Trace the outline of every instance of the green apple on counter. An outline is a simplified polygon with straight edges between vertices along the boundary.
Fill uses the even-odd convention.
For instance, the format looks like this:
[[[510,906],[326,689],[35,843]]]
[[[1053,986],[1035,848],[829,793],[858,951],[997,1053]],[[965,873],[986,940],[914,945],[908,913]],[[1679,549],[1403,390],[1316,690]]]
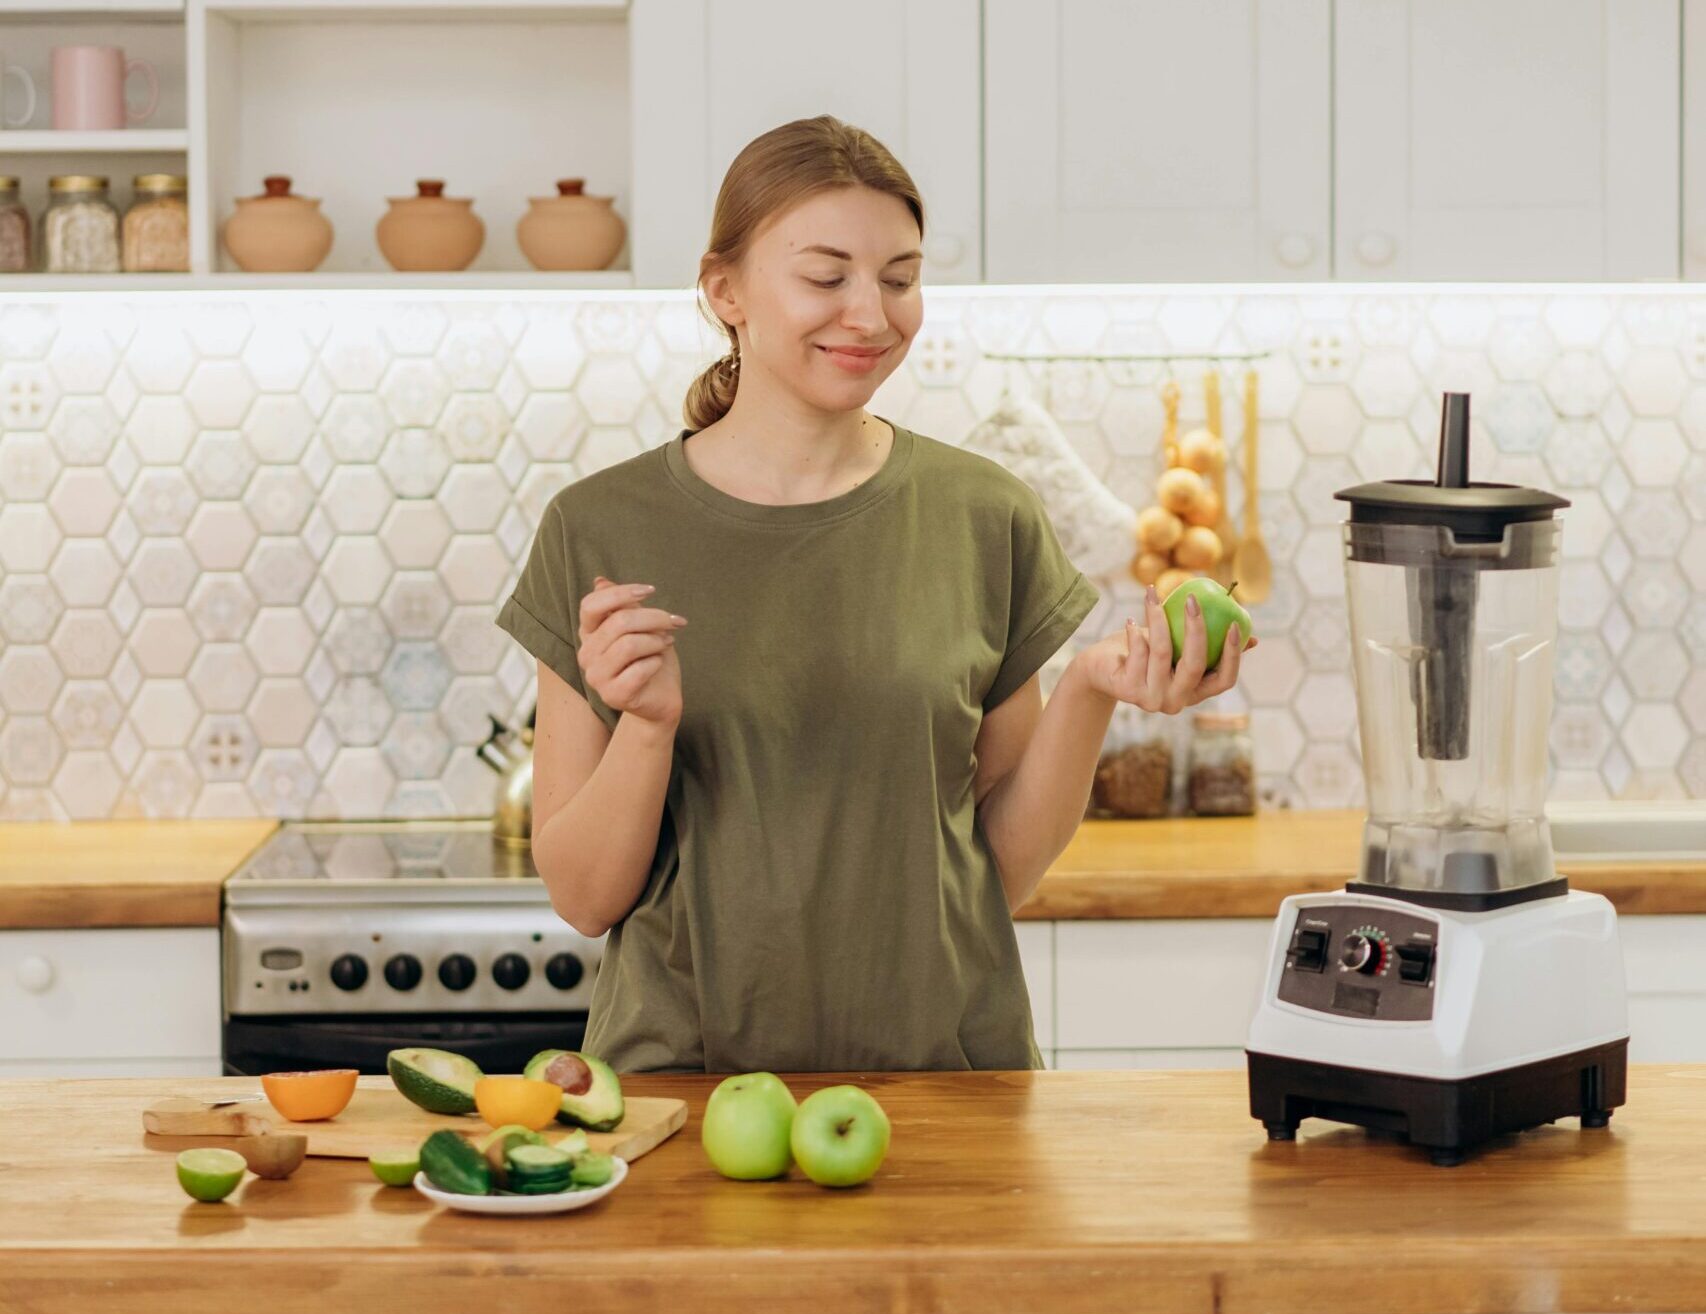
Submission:
[[[791,1163],[790,1137],[796,1113],[796,1101],[784,1082],[772,1073],[758,1072],[731,1076],[723,1080],[710,1094],[702,1122],[701,1141],[709,1160],[723,1176],[736,1180],[759,1180],[778,1177],[787,1171]]]
[[[1232,595],[1230,590],[1207,577],[1196,577],[1179,585],[1169,593],[1162,603],[1171,638],[1173,665],[1177,665],[1183,654],[1186,632],[1186,602],[1191,597],[1196,597],[1202,612],[1207,642],[1205,671],[1213,670],[1220,659],[1228,630],[1234,622],[1238,624],[1245,648],[1253,636],[1252,620],[1249,613]]]
[[[800,1104],[792,1122],[791,1148],[794,1159],[811,1180],[822,1186],[843,1187],[861,1184],[873,1176],[887,1153],[891,1131],[889,1119],[873,1096],[855,1085],[837,1085],[816,1090]]]

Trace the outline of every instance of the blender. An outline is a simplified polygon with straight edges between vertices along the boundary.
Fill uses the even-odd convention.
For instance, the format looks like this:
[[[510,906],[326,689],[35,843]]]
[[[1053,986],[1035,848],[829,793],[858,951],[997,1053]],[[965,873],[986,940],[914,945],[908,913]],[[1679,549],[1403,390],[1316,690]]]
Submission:
[[[1485,1141],[1568,1117],[1601,1128],[1625,1098],[1628,1031],[1624,967],[1613,906],[1601,895],[1575,890],[1555,871],[1544,805],[1557,611],[1559,511],[1569,503],[1548,492],[1469,479],[1469,396],[1445,394],[1436,479],[1375,481],[1342,490],[1347,600],[1368,811],[1357,878],[1341,890],[1285,898],[1270,937],[1268,965],[1246,1047],[1251,1111],[1273,1140],[1294,1140],[1301,1119],[1315,1117],[1399,1135],[1448,1166]]]

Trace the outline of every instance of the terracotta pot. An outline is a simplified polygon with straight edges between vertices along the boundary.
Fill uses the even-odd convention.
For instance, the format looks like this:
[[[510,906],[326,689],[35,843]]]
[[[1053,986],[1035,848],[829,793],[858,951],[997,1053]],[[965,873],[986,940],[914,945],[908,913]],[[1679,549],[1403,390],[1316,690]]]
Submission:
[[[402,271],[456,271],[468,268],[484,244],[484,223],[472,212],[472,199],[443,197],[443,180],[421,180],[417,182],[418,195],[406,198],[388,198],[390,208],[377,224],[376,237],[382,253],[394,269]]]
[[[307,272],[316,269],[325,258],[333,242],[333,225],[320,211],[320,200],[290,193],[291,178],[277,175],[264,178],[264,194],[236,199],[236,210],[226,221],[222,235],[226,250],[241,269],[250,272]]]
[[[612,209],[612,197],[583,194],[584,179],[558,180],[558,196],[530,198],[528,212],[518,221],[516,233],[519,246],[536,269],[558,271],[607,269],[621,249],[626,236],[626,224]]]

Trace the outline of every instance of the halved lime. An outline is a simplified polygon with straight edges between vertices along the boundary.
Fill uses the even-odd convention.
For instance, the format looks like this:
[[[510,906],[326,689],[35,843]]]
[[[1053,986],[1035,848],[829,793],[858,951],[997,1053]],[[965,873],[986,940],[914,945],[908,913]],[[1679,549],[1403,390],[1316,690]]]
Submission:
[[[242,1155],[231,1149],[209,1147],[185,1149],[176,1158],[177,1177],[184,1190],[199,1202],[219,1202],[229,1195],[241,1181],[247,1166]]]
[[[370,1167],[377,1179],[387,1186],[398,1187],[410,1186],[420,1168],[418,1150],[402,1150],[376,1153],[369,1157]]]

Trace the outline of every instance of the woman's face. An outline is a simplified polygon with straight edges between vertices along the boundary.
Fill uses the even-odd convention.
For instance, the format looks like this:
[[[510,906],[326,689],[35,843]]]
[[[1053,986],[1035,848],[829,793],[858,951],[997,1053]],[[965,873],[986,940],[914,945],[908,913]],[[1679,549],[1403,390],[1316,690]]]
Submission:
[[[902,360],[922,322],[920,232],[909,208],[899,199],[860,185],[820,192],[774,218],[754,237],[739,267],[728,272],[723,289],[711,279],[706,290],[714,308],[740,330],[742,378],[756,364],[807,402],[827,412],[861,409]]]

